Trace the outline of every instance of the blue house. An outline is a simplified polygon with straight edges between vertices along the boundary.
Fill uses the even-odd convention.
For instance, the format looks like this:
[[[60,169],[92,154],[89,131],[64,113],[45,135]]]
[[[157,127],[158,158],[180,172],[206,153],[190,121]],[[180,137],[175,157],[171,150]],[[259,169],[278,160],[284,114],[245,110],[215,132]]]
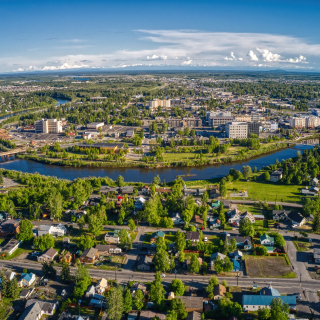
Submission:
[[[270,307],[270,304],[274,298],[280,298],[283,302],[284,304],[288,304],[290,309],[296,309],[296,296],[283,296],[277,297],[270,295],[243,295],[242,300],[243,311],[257,311],[259,308]]]
[[[240,262],[238,260],[232,259],[231,258],[231,262],[233,263],[233,270],[231,271],[239,271],[240,269]]]

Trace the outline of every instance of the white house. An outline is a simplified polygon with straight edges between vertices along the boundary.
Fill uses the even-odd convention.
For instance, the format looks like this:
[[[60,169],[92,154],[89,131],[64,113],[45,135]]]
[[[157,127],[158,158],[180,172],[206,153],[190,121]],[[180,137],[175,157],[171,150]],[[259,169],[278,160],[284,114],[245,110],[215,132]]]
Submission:
[[[98,282],[95,288],[96,293],[101,294],[103,294],[105,291],[107,287],[107,280],[105,278],[101,278]]]
[[[234,209],[230,211],[229,210],[228,214],[230,217],[228,220],[229,223],[234,223],[237,225],[239,225],[240,221],[246,218],[248,218],[249,219],[251,223],[255,223],[255,218],[251,213],[247,211],[243,213],[239,210],[238,209]]]
[[[36,279],[36,278],[35,274],[31,273],[22,273],[21,276],[20,281],[19,279],[18,285],[21,287],[27,287],[33,284]]]
[[[55,236],[62,236],[66,235],[67,231],[66,227],[64,225],[60,224],[56,225],[58,226],[42,225],[38,226],[40,227],[34,229],[34,234],[35,236],[39,236],[43,235],[48,234]]]
[[[310,180],[309,185],[315,187],[317,187],[319,184],[319,180],[316,178],[314,178]]]
[[[273,246],[274,244],[274,237],[271,237],[266,234],[264,234],[264,235],[260,237],[260,243],[265,246]]]
[[[273,182],[277,182],[283,177],[282,173],[282,169],[277,169],[279,170],[276,170],[270,174],[270,178],[269,181]]]
[[[239,260],[242,259],[243,255],[243,253],[239,250],[237,250],[233,252],[232,255],[235,260]]]
[[[176,213],[172,218],[172,220],[175,226],[176,225],[184,224],[184,220],[182,219],[180,214],[178,213]]]

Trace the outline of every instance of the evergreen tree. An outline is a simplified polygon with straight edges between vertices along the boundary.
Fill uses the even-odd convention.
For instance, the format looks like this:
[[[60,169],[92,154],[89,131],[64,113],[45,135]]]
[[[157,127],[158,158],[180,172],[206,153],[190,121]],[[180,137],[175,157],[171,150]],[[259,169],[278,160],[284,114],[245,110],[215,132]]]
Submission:
[[[108,294],[108,306],[107,310],[108,316],[110,320],[120,320],[122,316],[123,310],[124,312],[123,297],[123,290],[122,286],[116,286],[111,289]]]
[[[320,214],[318,213],[316,213],[314,217],[313,224],[313,231],[318,232],[320,231]]]
[[[139,289],[135,291],[133,302],[137,310],[140,311],[142,308],[144,304],[144,296],[141,290]]]
[[[1,169],[0,172],[0,184],[3,184],[4,180],[3,182],[3,174]]]
[[[12,298],[15,299],[19,297],[19,292],[20,290],[18,284],[17,279],[15,276],[9,283],[8,285],[7,296]]]
[[[71,281],[71,272],[69,264],[67,262],[63,262],[62,264],[61,277],[63,282],[67,283]]]
[[[8,287],[7,280],[6,276],[5,276],[3,271],[1,271],[1,293],[3,297],[6,297],[7,295],[7,291]]]
[[[129,312],[132,310],[132,298],[131,293],[129,289],[127,289],[124,294],[124,301],[123,306],[124,304],[124,312],[128,313]]]

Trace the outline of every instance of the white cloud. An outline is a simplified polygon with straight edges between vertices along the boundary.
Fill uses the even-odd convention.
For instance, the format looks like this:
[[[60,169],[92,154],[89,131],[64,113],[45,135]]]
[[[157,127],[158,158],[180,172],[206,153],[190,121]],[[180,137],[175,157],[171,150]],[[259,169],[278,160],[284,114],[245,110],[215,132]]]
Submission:
[[[33,71],[46,71],[61,70],[72,69],[76,69],[85,68],[89,66],[87,65],[70,65],[67,63],[62,64],[64,65],[58,66],[45,66],[41,68],[35,67],[36,66],[31,66],[25,69],[21,68],[16,69],[18,70],[13,70],[14,72]]]
[[[166,60],[167,58],[167,56],[166,55],[158,56],[155,54],[150,57],[148,55],[147,58],[149,60]]]
[[[216,66],[237,67],[244,66],[252,67],[257,66],[257,62],[266,62],[274,67],[284,67],[294,65],[303,67],[309,62],[316,66],[320,70],[320,44],[308,42],[300,38],[283,35],[248,33],[234,33],[206,32],[183,30],[139,30],[140,33],[144,33],[143,41],[150,41],[150,49],[123,50],[123,49],[107,53],[95,54],[96,50],[89,47],[76,50],[80,54],[72,55],[48,56],[44,54],[41,60],[33,57],[31,53],[26,51],[26,57],[0,57],[0,65],[5,65],[8,72],[13,69],[15,64],[19,64],[19,70],[31,71],[28,66],[33,66],[36,71],[71,69],[88,67],[89,60],[91,68],[112,68],[122,62],[125,67],[141,65],[142,61],[148,61],[152,66],[165,68],[175,66]],[[44,61],[54,61],[57,63],[48,63]],[[85,50],[86,54],[81,53]],[[77,39],[73,39],[75,43]]]
[[[248,57],[249,55],[250,60],[253,61],[258,61],[259,60],[256,54],[255,54],[251,49],[247,55]]]

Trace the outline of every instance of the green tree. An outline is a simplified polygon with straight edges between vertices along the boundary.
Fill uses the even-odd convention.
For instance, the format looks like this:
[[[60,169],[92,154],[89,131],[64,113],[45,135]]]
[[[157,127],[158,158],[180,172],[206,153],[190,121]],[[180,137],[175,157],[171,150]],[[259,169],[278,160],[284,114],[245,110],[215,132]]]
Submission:
[[[108,296],[108,306],[106,311],[108,314],[108,318],[112,320],[120,320],[122,316],[123,310],[124,312],[123,290],[122,286],[117,286],[112,288],[113,289],[109,291]]]
[[[270,175],[268,171],[266,171],[265,173],[264,171],[263,177],[264,181],[269,181],[270,179]]]
[[[54,269],[53,264],[53,262],[44,262],[42,268],[42,273],[43,273],[45,277],[47,277],[51,279],[55,278],[56,274],[56,269]]]
[[[79,225],[80,230],[83,230],[86,223],[84,214],[83,216],[80,217],[77,221],[78,227]]]
[[[32,219],[36,220],[40,218],[41,210],[42,212],[41,208],[41,204],[36,202],[35,202],[29,205],[29,218]]]
[[[4,180],[3,182],[3,174],[1,169],[0,172],[0,184],[3,184]]]
[[[141,290],[139,289],[135,291],[133,302],[137,310],[140,311],[142,308],[144,304],[144,296]]]
[[[227,188],[226,181],[223,179],[221,179],[219,184],[219,188],[220,194],[222,197],[225,197],[227,193]]]
[[[218,279],[214,276],[210,276],[212,277],[210,279],[208,285],[206,288],[206,292],[209,293],[213,293],[214,289],[215,286],[219,284],[219,283]]]
[[[165,291],[162,284],[162,280],[159,272],[157,272],[155,278],[154,282],[151,284],[150,295],[150,300],[155,303],[156,306],[160,308],[161,304],[165,297]]]
[[[116,180],[116,183],[118,187],[122,187],[124,184],[124,178],[120,175],[119,175]]]
[[[89,232],[93,233],[96,237],[100,235],[102,230],[103,230],[103,222],[98,215],[91,214],[88,219],[89,228]]]
[[[202,201],[205,205],[208,201],[209,199],[208,191],[205,191],[202,197]]]
[[[154,265],[156,270],[159,271],[163,272],[168,271],[171,269],[171,266],[168,253],[166,251],[162,250],[158,252],[157,252],[154,258]]]
[[[252,173],[251,167],[247,165],[248,166],[243,166],[242,169],[242,173],[245,179],[247,179]]]
[[[18,240],[24,241],[28,241],[32,239],[33,237],[33,226],[29,220],[25,219],[25,220],[20,221],[20,234],[19,232],[16,236]]]
[[[267,320],[269,319],[271,314],[270,313],[270,309],[266,307],[262,308],[259,308],[258,311],[258,319],[261,320]]]
[[[132,310],[132,303],[133,305],[132,297],[131,293],[129,289],[126,289],[126,290],[124,294],[123,307],[124,305],[124,312],[128,313],[129,312]]]
[[[175,296],[183,296],[186,289],[186,287],[180,279],[173,279],[172,282],[171,286],[171,290],[174,292]]]
[[[80,239],[78,241],[78,246],[81,250],[85,250],[90,248],[94,246],[95,245],[95,241],[94,239],[91,235],[85,234],[87,235],[82,234],[80,237]]]
[[[53,236],[49,234],[44,234],[46,235],[39,236],[35,238],[34,239],[33,244],[42,251],[44,251],[52,247],[54,247],[55,242],[54,241]]]
[[[192,255],[191,257],[191,261],[189,266],[190,272],[194,273],[198,273],[200,268],[200,263],[197,257],[198,256]]]
[[[280,299],[282,298],[273,298],[270,304],[270,320],[285,320],[289,319],[289,308],[288,304],[283,304],[283,301]]]
[[[1,272],[1,293],[3,297],[6,297],[7,296],[7,292],[8,288],[7,279],[5,275],[4,274],[3,269]]]
[[[64,262],[62,263],[61,278],[64,283],[68,283],[70,282],[72,278],[71,276],[71,272],[69,264],[66,262]]]
[[[215,261],[214,266],[214,268],[218,275],[219,274],[223,271],[223,262],[220,258],[219,256],[218,256]]]
[[[232,239],[231,242],[231,249],[230,247],[231,251],[235,251],[237,248],[237,244],[236,239]]]
[[[183,251],[185,249],[186,245],[186,238],[185,233],[181,232],[178,230],[175,236],[175,243],[178,250],[179,251]]]
[[[223,261],[224,262],[223,265],[223,270],[224,272],[228,272],[232,270],[233,269],[233,265],[229,258],[230,257],[225,257]]]
[[[79,263],[78,265],[77,263],[76,271],[75,275],[76,283],[74,290],[74,296],[79,299],[79,298],[83,296],[83,295],[87,289],[91,282],[91,278],[88,269],[87,269]]]
[[[49,211],[50,209],[51,217],[52,217],[58,220],[61,219],[62,215],[62,210],[63,198],[61,194],[56,189],[52,189],[48,196],[47,200],[47,204]]]
[[[133,219],[129,219],[128,221],[128,225],[131,231],[135,230],[136,226]]]
[[[17,299],[19,296],[19,294],[20,290],[18,284],[17,279],[15,276],[10,282],[9,280],[7,291],[7,296],[13,298],[13,299]]]
[[[126,229],[121,229],[119,233],[119,239],[121,248],[124,248],[126,246],[130,246],[131,240],[129,233]]]
[[[158,237],[156,240],[155,244],[156,246],[156,251],[157,253],[162,251],[166,251],[167,246],[166,245],[164,237]]]
[[[318,213],[317,212],[314,216],[313,225],[313,231],[318,232],[320,232],[320,214]]]
[[[255,232],[253,225],[249,219],[250,218],[244,218],[246,219],[241,219],[239,225],[239,231],[242,235],[252,237],[254,236]]]
[[[185,308],[185,305],[180,298],[174,298],[171,302],[171,310],[175,312],[177,314],[177,318],[180,319],[185,319],[187,317],[188,313]]]

